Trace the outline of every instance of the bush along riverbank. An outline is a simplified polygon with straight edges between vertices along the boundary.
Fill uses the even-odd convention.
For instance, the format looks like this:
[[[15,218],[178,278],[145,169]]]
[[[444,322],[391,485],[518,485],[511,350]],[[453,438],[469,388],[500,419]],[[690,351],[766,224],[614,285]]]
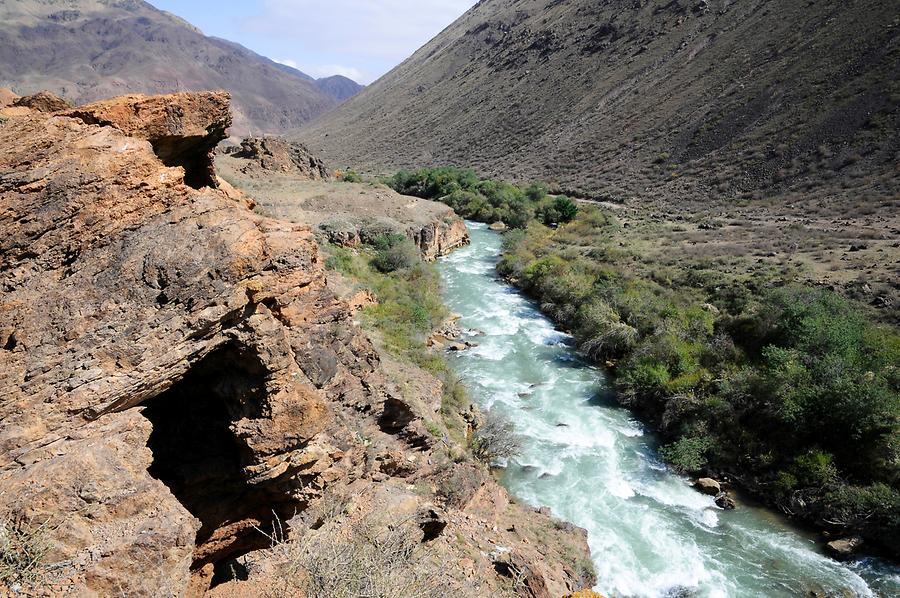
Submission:
[[[538,183],[522,187],[503,182],[479,179],[473,171],[447,167],[409,171],[400,171],[385,182],[399,193],[443,202],[453,208],[456,213],[467,219],[489,223],[501,222],[512,228],[525,228],[533,219],[549,226],[570,222],[576,215],[578,208],[572,200],[564,196],[551,196],[546,185]]]
[[[541,309],[563,328],[572,332],[582,352],[613,371],[621,403],[635,410],[661,433],[663,457],[673,468],[692,475],[729,478],[767,504],[833,537],[857,536],[896,559],[900,554],[900,332],[875,322],[865,307],[833,292],[800,284],[776,269],[752,265],[727,271],[697,261],[662,267],[628,244],[627,232],[608,211],[582,203],[566,222],[541,223],[541,208],[555,201],[548,195],[530,204],[528,189],[481,181],[465,171],[441,169],[396,174],[391,184],[401,192],[427,195],[455,206],[470,189],[503,189],[511,201],[463,202],[461,215],[490,223],[511,206],[535,215],[505,235],[498,272],[540,302]]]

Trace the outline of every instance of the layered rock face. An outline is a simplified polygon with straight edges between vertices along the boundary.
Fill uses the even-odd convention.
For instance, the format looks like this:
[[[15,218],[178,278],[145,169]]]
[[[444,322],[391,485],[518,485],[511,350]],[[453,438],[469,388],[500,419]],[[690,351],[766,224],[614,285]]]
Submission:
[[[304,226],[258,216],[216,184],[209,154],[231,121],[227,94],[208,93],[155,97],[129,97],[50,114],[33,111],[0,119],[0,516],[45,529],[52,546],[35,591],[52,595],[202,596],[235,558],[268,546],[271,539],[260,531],[305,511],[327,488],[350,487],[377,506],[377,496],[405,491],[412,469],[427,489],[459,467],[441,457],[421,422],[439,408],[439,399],[409,401],[396,381],[388,383],[373,347],[353,322],[349,308],[326,289],[324,268],[311,232]],[[563,550],[502,531],[493,536],[511,546],[537,585],[552,593],[590,584],[590,573],[563,564]],[[491,516],[501,523],[519,510],[490,478],[481,478],[466,503],[451,506],[434,493],[413,493],[404,504],[415,513],[439,505],[451,527],[472,531],[471,517],[459,515],[466,508],[487,509],[475,496],[491,496]],[[471,572],[488,590],[501,587],[490,559],[471,561]],[[538,515],[522,511],[521,520],[557,539],[563,534]],[[456,541],[428,539],[450,563],[460,561]],[[412,467],[383,471],[381,454]],[[570,533],[575,554],[586,555],[584,536]],[[266,581],[257,586],[237,586],[236,595],[253,595]],[[463,580],[468,573],[451,568],[448,577]]]
[[[308,443],[324,425],[323,387],[361,386],[347,371],[367,362],[366,345],[344,365],[323,345],[338,341],[318,322],[346,318],[341,306],[325,292],[321,265],[311,234],[299,227],[255,217],[212,188],[196,190],[185,184],[185,169],[165,167],[144,135],[163,142],[164,150],[187,140],[212,147],[228,122],[227,96],[203,95],[157,99],[151,114],[179,115],[186,99],[206,106],[207,112],[184,111],[195,119],[208,118],[210,135],[161,135],[158,128],[133,126],[134,98],[63,116],[14,118],[5,124],[0,139],[3,207],[0,248],[3,296],[0,319],[6,341],[0,357],[3,508],[59,521],[58,555],[71,560],[77,584],[102,594],[121,586],[140,592],[185,586],[190,567],[245,548],[247,530],[273,509],[272,497],[295,498],[297,472],[309,467]],[[329,369],[305,373],[295,355],[315,352]],[[353,352],[353,339],[340,339],[343,351]]]

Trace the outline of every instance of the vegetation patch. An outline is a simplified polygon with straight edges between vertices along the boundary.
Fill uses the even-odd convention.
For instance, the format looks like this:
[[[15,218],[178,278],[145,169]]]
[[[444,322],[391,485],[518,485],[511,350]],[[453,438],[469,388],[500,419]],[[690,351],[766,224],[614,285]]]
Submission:
[[[5,517],[0,520],[0,588],[11,588],[16,586],[27,588],[39,585],[45,569],[45,559],[52,546],[49,539],[50,524],[49,520],[41,524],[28,521],[20,517]]]
[[[399,193],[442,202],[448,205],[464,218],[490,223],[502,222],[513,228],[525,228],[534,218],[550,227],[572,221],[579,210],[576,203],[567,197],[550,195],[548,187],[542,184],[532,184],[526,188],[499,181],[481,179],[471,170],[447,167],[398,172],[386,182]]]
[[[320,529],[304,531],[297,538],[287,539],[283,530],[277,527],[272,534],[265,534],[270,538],[279,571],[266,594],[267,598],[283,598],[300,595],[310,598],[353,598],[364,596],[375,598],[439,597],[447,595],[449,589],[441,579],[439,566],[424,555],[421,530],[409,521],[397,526],[385,525],[372,516],[349,526],[347,534],[340,533],[342,514],[337,511],[324,520]]]

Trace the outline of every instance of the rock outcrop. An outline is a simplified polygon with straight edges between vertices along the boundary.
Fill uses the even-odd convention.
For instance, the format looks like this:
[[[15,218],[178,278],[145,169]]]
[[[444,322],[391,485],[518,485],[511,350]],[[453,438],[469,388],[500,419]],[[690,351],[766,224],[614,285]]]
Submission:
[[[331,176],[325,164],[318,158],[310,153],[306,146],[298,142],[291,142],[279,137],[267,136],[265,137],[248,137],[242,141],[239,151],[232,153],[237,158],[248,160],[247,164],[241,168],[241,172],[252,177],[260,177],[269,176],[274,173],[290,174],[308,180],[329,180]]]
[[[262,169],[259,161],[239,157],[247,151],[219,153],[215,160],[220,173],[239,188],[250,189],[262,212],[278,217],[307,225],[320,232],[325,241],[347,247],[354,247],[385,233],[405,234],[418,246],[426,260],[432,260],[468,243],[469,237],[464,221],[446,204],[398,194],[387,186],[316,180],[316,176],[298,172],[296,167],[284,168],[275,166],[268,170]],[[264,148],[279,147],[270,145],[273,138],[267,138],[266,144],[250,144],[255,156]],[[274,159],[273,164],[284,164],[283,160]],[[265,184],[259,185],[260,177],[265,177]]]
[[[150,142],[156,154],[166,166],[182,166],[185,171],[184,183],[194,188],[217,187],[213,154],[216,146],[225,136],[225,132],[231,124],[230,97],[226,92],[205,92],[201,93],[183,93],[166,96],[131,95],[85,105],[66,113],[69,117],[78,118],[86,123],[114,127],[127,135],[141,138]]]
[[[229,123],[227,95],[212,93],[152,97],[130,96],[52,115],[35,110],[0,120],[0,518],[43,531],[52,547],[39,567],[35,595],[195,596],[228,587],[241,596],[263,595],[270,569],[253,569],[247,582],[233,575],[237,557],[255,563],[278,562],[268,550],[274,528],[298,535],[317,524],[304,516],[331,491],[353,495],[357,511],[379,513],[385,525],[421,519],[420,539],[445,567],[446,583],[493,594],[502,584],[488,555],[491,542],[510,547],[530,573],[531,584],[556,595],[592,584],[583,533],[562,532],[545,517],[521,511],[481,468],[449,460],[440,438],[430,434],[423,422],[439,416],[440,384],[432,401],[405,395],[401,375],[386,376],[377,352],[353,322],[350,309],[326,288],[323,264],[312,234],[306,226],[260,217],[216,185],[208,155]]]
[[[24,107],[33,110],[46,113],[50,113],[68,109],[72,107],[71,104],[51,92],[46,91],[42,91],[35,94],[23,97],[17,98],[11,104],[17,107]]]

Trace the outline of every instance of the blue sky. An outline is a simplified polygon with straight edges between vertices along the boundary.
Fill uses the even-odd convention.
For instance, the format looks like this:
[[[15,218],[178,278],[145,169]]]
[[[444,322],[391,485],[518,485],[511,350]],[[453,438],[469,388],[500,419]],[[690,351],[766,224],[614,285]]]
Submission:
[[[237,42],[262,55],[295,67],[314,77],[342,74],[365,84],[370,83],[398,64],[475,4],[477,0],[244,0],[240,1],[204,0],[148,0],[156,7],[176,14],[201,29],[204,33]]]

